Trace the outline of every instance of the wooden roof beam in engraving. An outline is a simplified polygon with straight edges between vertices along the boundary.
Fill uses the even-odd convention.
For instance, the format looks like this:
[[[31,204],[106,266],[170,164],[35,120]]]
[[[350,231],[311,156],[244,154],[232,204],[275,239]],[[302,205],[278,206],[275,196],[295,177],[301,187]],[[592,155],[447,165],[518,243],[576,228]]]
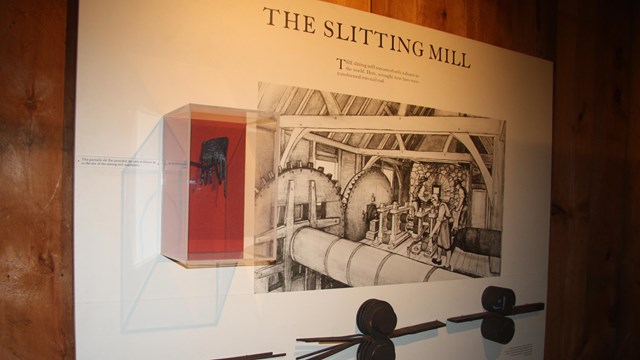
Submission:
[[[366,133],[363,137],[358,146],[360,148],[367,148],[374,134],[370,133]]]
[[[449,148],[454,137],[453,138],[453,134],[450,134],[445,142],[443,149],[443,151],[447,152]],[[424,141],[423,142],[427,139],[426,138],[422,140]]]
[[[351,108],[355,101],[356,97],[357,96],[349,96],[344,108],[342,111],[343,114],[347,114]]]
[[[479,139],[487,151],[488,154],[494,154],[494,146],[493,141],[491,141],[492,138],[480,136]]]
[[[291,134],[280,159],[280,165],[283,169],[286,165],[286,162],[295,146],[303,137],[310,130],[306,128],[294,128]]]
[[[389,133],[385,133],[382,140],[380,142],[377,147],[378,150],[383,149],[389,139],[391,135]]]
[[[389,106],[388,103],[385,102],[383,106],[383,113],[387,114],[388,115],[395,115],[392,110]]]
[[[358,115],[363,115],[365,114],[368,107],[371,102],[371,100],[370,98],[366,98],[361,105],[357,112]]]
[[[368,161],[363,168],[363,170],[370,168],[376,162],[381,158],[378,156],[372,156]]]
[[[346,115],[326,116],[307,116],[281,115],[280,120],[280,127],[298,127],[303,126],[309,128],[313,131],[337,132],[384,133],[442,134],[459,133],[467,133],[474,136],[496,136],[500,134],[502,120],[486,118],[481,119],[468,117],[448,116],[441,117],[433,116],[350,116]]]
[[[285,91],[284,95],[281,97],[279,102],[276,107],[276,112],[281,113],[285,113],[292,102],[295,96],[296,91],[292,88],[287,88]]]
[[[409,137],[411,143],[410,149],[412,150],[416,150],[420,149],[420,146],[424,140],[426,136],[427,135],[414,134],[410,134]],[[405,141],[406,144],[409,141]]]
[[[395,135],[399,149],[402,151],[405,151],[406,149],[404,142],[401,137],[400,134],[396,133]]]
[[[310,99],[313,94],[314,90],[308,89],[307,89],[301,102],[295,112],[297,114],[299,114],[303,112],[308,103]]]
[[[453,135],[468,149],[473,159],[478,166],[483,177],[487,190],[487,194],[493,194],[493,178],[475,145],[472,140],[468,133],[454,133]]]
[[[332,93],[325,91],[320,91],[321,94],[324,100],[327,107],[328,113],[331,115],[338,115],[342,114],[342,112],[338,103]]]
[[[306,132],[303,137],[308,140],[315,141],[315,142],[331,146],[341,150],[347,151],[353,153],[359,153],[359,149],[348,144],[345,144],[341,142],[309,132]]]
[[[473,160],[470,154],[464,153],[427,152],[419,151],[372,149],[358,148],[311,133],[305,133],[302,137],[308,140],[314,141],[346,151],[360,155],[371,156],[400,159],[411,159],[417,161],[448,162],[469,162]]]
[[[444,163],[461,162],[470,162],[472,159],[471,155],[466,153],[455,153],[433,152],[415,151],[387,150],[365,149],[361,149],[359,153],[363,155],[367,155],[378,156],[384,158],[407,159],[418,161],[440,162]]]
[[[399,116],[405,116],[408,106],[406,103],[400,103],[397,114]]]

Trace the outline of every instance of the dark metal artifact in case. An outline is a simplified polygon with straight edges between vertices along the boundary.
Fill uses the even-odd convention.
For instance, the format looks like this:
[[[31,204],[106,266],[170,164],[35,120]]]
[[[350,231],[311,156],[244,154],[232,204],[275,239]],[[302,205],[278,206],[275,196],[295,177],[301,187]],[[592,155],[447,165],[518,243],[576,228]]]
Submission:
[[[213,173],[214,171],[219,185],[224,181],[224,196],[227,197],[227,157],[228,143],[229,141],[227,137],[221,137],[203,141],[201,149],[200,162],[191,162],[191,165],[201,168],[200,185],[207,185],[213,182]]]

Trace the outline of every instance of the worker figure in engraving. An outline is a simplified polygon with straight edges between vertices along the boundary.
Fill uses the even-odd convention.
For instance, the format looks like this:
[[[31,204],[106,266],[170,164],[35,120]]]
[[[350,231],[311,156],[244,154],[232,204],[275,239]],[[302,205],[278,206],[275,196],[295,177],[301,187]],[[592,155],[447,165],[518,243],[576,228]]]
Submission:
[[[467,194],[466,190],[462,185],[462,183],[457,179],[454,184],[454,190],[457,196],[456,196],[452,211],[453,217],[453,223],[452,232],[455,234],[460,228],[464,226],[466,221],[467,205]]]
[[[413,206],[415,211],[417,211],[426,207],[429,200],[429,193],[427,189],[426,182],[426,176],[420,176],[415,188],[413,195],[413,202],[414,202]]]
[[[446,203],[440,201],[438,194],[431,194],[431,202],[434,208],[437,212],[436,220],[434,225],[429,234],[429,240],[437,247],[436,256],[432,258],[432,262],[437,265],[442,265],[445,269],[450,270],[451,250],[451,238],[449,226],[449,221],[451,218],[451,213]],[[443,264],[442,258],[443,254],[445,257]]]

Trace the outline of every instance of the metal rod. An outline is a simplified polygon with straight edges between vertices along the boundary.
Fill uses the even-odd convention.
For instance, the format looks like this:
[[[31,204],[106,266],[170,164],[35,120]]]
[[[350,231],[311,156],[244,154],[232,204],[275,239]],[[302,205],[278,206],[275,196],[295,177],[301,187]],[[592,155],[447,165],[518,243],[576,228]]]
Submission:
[[[487,312],[482,312],[454,317],[453,317],[446,320],[455,323],[459,323],[473,321],[488,318],[505,316],[499,313]],[[514,315],[527,313],[539,311],[544,310],[546,304],[542,303],[533,303],[529,304],[526,304],[513,307],[513,313],[508,315]]]
[[[414,325],[405,327],[398,329],[394,330],[389,336],[390,338],[419,333],[421,332],[433,330],[439,328],[444,327],[447,325],[440,321],[437,320]]]
[[[216,359],[211,359],[214,360],[255,360],[273,358],[286,356],[286,353],[283,353],[275,354],[272,352],[266,352],[264,353],[263,353],[248,355],[233,357],[220,358]]]

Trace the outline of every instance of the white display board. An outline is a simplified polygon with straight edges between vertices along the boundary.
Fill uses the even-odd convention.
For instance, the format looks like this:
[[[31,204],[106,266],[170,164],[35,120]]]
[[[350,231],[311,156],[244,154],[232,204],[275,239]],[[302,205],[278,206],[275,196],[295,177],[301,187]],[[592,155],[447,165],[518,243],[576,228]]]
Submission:
[[[296,342],[296,338],[356,334],[355,315],[362,302],[373,297],[391,303],[398,317],[398,327],[482,311],[480,296],[489,284],[514,289],[518,304],[546,301],[551,164],[552,64],[546,61],[400,21],[316,1],[247,0],[182,2],[139,0],[117,1],[80,0],[76,120],[75,227],[74,233],[76,350],[78,359],[212,359],[273,351],[293,358],[322,347]],[[397,144],[380,150],[414,152],[385,163],[402,167],[403,159],[428,163],[433,150],[410,149],[408,137],[418,134],[452,135],[462,148],[476,148],[463,155],[443,150],[440,157],[452,156],[468,170],[468,197],[473,191],[495,193],[486,199],[496,209],[487,213],[493,220],[476,221],[473,226],[500,231],[500,270],[481,275],[455,270],[449,280],[335,288],[309,291],[259,291],[256,266],[187,269],[160,255],[162,116],[188,103],[280,112],[286,129],[281,151],[294,158],[300,154],[287,148],[286,137],[295,134],[349,150],[347,138],[382,128]],[[506,346],[482,338],[479,321],[461,324],[448,323],[445,328],[395,339],[396,359],[438,357],[447,359],[532,357],[543,358],[545,311],[515,316],[516,332]],[[491,128],[489,139],[503,139],[501,147],[469,130]],[[355,109],[356,102],[381,104],[379,113]],[[370,147],[360,146],[363,164],[375,156]],[[335,360],[356,358],[356,347],[335,356]],[[482,212],[488,206],[477,197],[470,211]],[[343,193],[350,179],[336,179]],[[301,100],[284,94],[308,94]],[[315,98],[325,102],[311,106]]]

